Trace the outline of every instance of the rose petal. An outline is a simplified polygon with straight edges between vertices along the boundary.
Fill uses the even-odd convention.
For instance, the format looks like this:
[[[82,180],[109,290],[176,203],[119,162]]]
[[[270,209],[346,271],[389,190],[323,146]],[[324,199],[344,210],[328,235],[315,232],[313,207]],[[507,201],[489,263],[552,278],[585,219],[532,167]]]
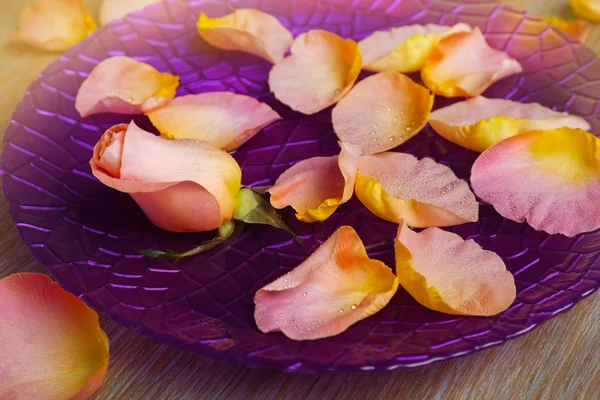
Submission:
[[[0,280],[0,355],[0,399],[84,399],[90,397],[99,387],[107,371],[109,358],[109,340],[99,326],[98,315],[75,296],[66,292],[44,274],[16,274]]]
[[[289,273],[256,292],[255,301],[256,305],[255,318],[258,328],[263,332],[281,331],[288,337],[295,340],[312,340],[336,335],[343,332],[355,323],[374,314],[386,306],[398,289],[398,280],[387,266],[380,261],[369,258],[362,242],[352,227],[343,226],[303,263]]]
[[[293,42],[293,35],[274,17],[261,11],[252,9],[239,9],[221,18],[211,18],[202,13],[198,22],[198,30],[203,39],[213,46],[221,49],[248,52],[263,58],[273,63],[277,63],[281,61]]]
[[[165,73],[161,73],[149,65],[124,56],[118,56],[106,59],[96,66],[81,86],[76,97],[75,107],[82,117],[102,113],[116,113],[133,115],[151,111],[166,105],[175,97],[175,93],[179,83],[179,77]]]
[[[527,131],[539,129],[553,129],[563,127],[579,128],[586,130],[592,129],[590,125],[585,119],[562,112],[557,112],[536,103],[525,104],[508,100],[498,99],[489,99],[479,96],[474,98],[439,109],[431,113],[429,123],[436,132],[448,140],[468,149],[481,152],[505,139]]]
[[[361,70],[361,58],[360,51],[356,42],[344,39],[330,32],[322,30],[313,30],[298,36],[293,43],[291,49],[291,55],[276,65],[272,70],[269,77],[269,84],[272,91],[279,100],[293,109],[305,114],[314,114],[336,103],[348,93],[354,84]]]
[[[342,99],[332,112],[332,119],[335,132],[342,142],[354,144],[360,148],[363,154],[372,154],[382,152],[396,147],[413,137],[426,125],[434,102],[434,95],[424,87],[415,83],[408,77],[397,72],[389,71],[371,76],[358,83],[346,97]]]
[[[464,241],[459,235],[433,227],[417,233],[409,229],[405,224],[401,224],[395,244],[396,258],[396,269],[400,285],[425,307],[448,314],[482,316],[492,316],[506,310],[516,299],[516,289],[513,276],[507,270],[503,261],[496,253],[484,250],[473,240]]]
[[[341,144],[342,149],[339,156],[327,157],[317,157],[301,161],[290,168],[281,175],[273,187],[268,191],[271,195],[271,204],[278,209],[282,209],[291,205],[297,212],[296,217],[306,223],[323,221],[330,217],[340,205],[348,201],[353,194],[360,151],[354,146],[347,144]]]
[[[409,226],[421,228],[435,226],[451,226],[478,221],[478,204],[467,183],[457,178],[450,168],[427,158],[419,160],[410,154],[398,153],[384,153],[360,158],[355,189],[357,196],[366,207],[377,216],[386,220],[399,223],[404,220]]]
[[[226,151],[231,151],[236,149],[264,128],[282,118],[267,105],[247,96],[228,92],[214,92],[178,97],[166,106],[147,114],[151,121],[166,139],[200,139]]]
[[[540,130],[528,132],[503,141],[484,152],[473,165],[471,181],[475,192],[481,199],[493,205],[497,212],[506,218],[519,222],[527,221],[533,228],[553,234],[560,233],[570,237],[600,228],[600,214],[596,208],[600,197],[600,139],[592,134],[582,130],[566,128],[552,130]]]
[[[581,42],[585,42],[588,36],[589,32],[589,26],[587,22],[581,19],[569,21],[557,16],[547,16],[542,18],[558,29],[565,32],[579,40]]]
[[[103,25],[107,24],[111,21],[121,19],[132,12],[141,10],[150,5],[161,1],[163,0],[103,0],[100,7],[99,16],[100,24]]]
[[[96,25],[92,18],[88,9],[83,0],[37,0],[36,2],[24,8],[19,18],[18,30],[13,34],[12,41],[30,45],[42,50],[52,52],[62,52],[83,39],[96,29]]]
[[[571,7],[576,15],[581,18],[591,21],[596,22],[600,22],[600,3],[596,0],[569,0]]]
[[[494,83],[508,76],[522,72],[522,68],[518,61],[509,57],[506,53],[492,48],[488,45],[479,28],[475,28],[473,31],[457,33],[442,39],[439,44],[438,49],[426,62],[425,66],[421,72],[422,79],[426,86],[436,94],[448,97],[471,97],[479,95]]]
[[[370,71],[393,71],[405,73],[420,71],[428,57],[435,51],[440,40],[453,33],[471,31],[471,26],[461,23],[451,27],[432,24],[402,26],[386,31],[377,31],[358,43],[361,51],[363,62],[363,68]]]
[[[181,232],[197,232],[214,230],[231,219],[236,205],[236,197],[241,185],[241,171],[239,166],[231,156],[205,142],[191,139],[172,141],[155,136],[142,130],[133,123],[129,125],[118,125],[107,131],[94,149],[94,156],[90,162],[93,174],[104,184],[119,191],[130,194],[154,224],[168,231]],[[114,161],[119,148],[123,150],[119,161]],[[121,164],[119,174],[115,174],[115,166]],[[124,133],[124,139],[119,135]]]

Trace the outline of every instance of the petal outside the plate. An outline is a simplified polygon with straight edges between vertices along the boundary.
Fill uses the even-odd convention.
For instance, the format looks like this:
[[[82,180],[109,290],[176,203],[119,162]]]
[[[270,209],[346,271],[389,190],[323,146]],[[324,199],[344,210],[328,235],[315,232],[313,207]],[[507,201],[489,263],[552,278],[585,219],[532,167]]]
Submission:
[[[13,275],[0,280],[0,351],[0,399],[33,399],[46,400],[87,399],[99,388],[107,371],[109,358],[109,342],[98,321],[98,315],[74,295],[66,292],[48,277],[42,274],[25,273]]]
[[[30,45],[44,51],[53,52],[62,52],[83,39],[96,29],[96,24],[92,18],[88,9],[83,0],[38,0],[32,4],[25,7],[19,18],[18,29],[12,36],[12,41]]]
[[[115,20],[122,19],[127,15],[135,11],[141,10],[150,5],[156,3],[163,1],[164,0],[102,0],[99,13],[100,17],[99,18],[101,25],[105,25]]]

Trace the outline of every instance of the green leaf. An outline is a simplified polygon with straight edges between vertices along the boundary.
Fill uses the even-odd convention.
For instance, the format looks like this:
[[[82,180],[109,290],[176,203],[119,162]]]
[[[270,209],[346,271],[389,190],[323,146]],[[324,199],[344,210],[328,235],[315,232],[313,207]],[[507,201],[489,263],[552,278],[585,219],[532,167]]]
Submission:
[[[240,221],[250,224],[260,224],[269,225],[284,230],[293,236],[296,237],[295,233],[287,226],[278,213],[265,199],[251,189],[247,188],[242,188],[237,197],[238,205],[234,213],[233,218]]]
[[[170,251],[148,250],[144,250],[140,252],[143,255],[148,258],[157,259],[164,259],[177,260],[203,253],[216,247],[228,240],[232,236],[235,231],[235,223],[231,221],[228,221],[221,226],[217,231],[217,236],[211,240],[204,243],[188,251],[182,253],[178,253]]]

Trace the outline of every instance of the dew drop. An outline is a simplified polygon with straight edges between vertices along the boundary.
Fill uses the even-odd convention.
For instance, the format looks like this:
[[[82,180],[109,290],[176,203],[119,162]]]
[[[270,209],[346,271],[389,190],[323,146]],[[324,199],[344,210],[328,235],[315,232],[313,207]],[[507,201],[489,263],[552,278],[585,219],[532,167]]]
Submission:
[[[345,311],[343,309],[338,309],[340,310],[337,312],[342,313]]]
[[[275,321],[275,324],[279,324],[279,320],[277,318]]]
[[[307,292],[303,292],[302,295],[304,297],[306,297],[308,293]]]
[[[351,307],[352,310],[356,310],[357,309],[357,305],[355,304],[354,303]]]
[[[412,128],[412,126],[407,126],[406,128],[405,126],[405,131],[407,131],[407,132],[411,130]]]

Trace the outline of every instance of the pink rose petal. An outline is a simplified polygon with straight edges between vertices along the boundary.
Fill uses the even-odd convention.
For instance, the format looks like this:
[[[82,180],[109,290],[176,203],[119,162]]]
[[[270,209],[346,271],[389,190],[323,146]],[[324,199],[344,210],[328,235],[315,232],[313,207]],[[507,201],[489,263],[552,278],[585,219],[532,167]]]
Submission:
[[[212,92],[178,97],[165,107],[148,113],[150,120],[163,136],[169,139],[200,139],[226,151],[233,151],[250,139],[268,125],[282,118],[267,105],[248,96],[226,92]]]
[[[98,321],[98,315],[74,295],[66,292],[44,274],[14,274],[0,281],[0,371],[0,399],[6,400],[29,399],[87,399],[97,391],[107,372],[109,357],[109,342]]]
[[[473,97],[481,94],[494,83],[506,77],[522,72],[522,67],[518,61],[510,57],[504,52],[494,49],[489,46],[479,28],[476,28],[470,32],[462,32],[451,35],[441,40],[438,47],[438,51],[428,59],[421,73],[422,79],[426,86],[436,94],[446,97]]]
[[[591,129],[590,124],[583,118],[562,112],[557,112],[536,103],[522,103],[501,99],[489,99],[482,96],[474,98],[439,109],[431,113],[429,122],[432,128],[443,137],[459,145],[475,151],[481,152],[507,138],[525,132],[538,129],[551,129],[563,127],[577,128],[587,130]]]
[[[311,340],[338,335],[355,323],[374,314],[386,306],[397,290],[398,282],[391,270],[383,263],[369,258],[362,242],[352,227],[344,226],[337,231],[303,263],[287,274],[258,291],[255,297],[255,318],[258,328],[264,333],[280,331],[290,338],[296,340]]]
[[[76,98],[75,107],[83,118],[93,114],[106,113],[114,113],[134,115],[151,111],[166,105],[175,97],[175,93],[179,83],[179,78],[173,75],[161,73],[149,65],[124,56],[110,57],[98,64],[83,83],[79,90]]]
[[[467,183],[463,180],[458,179],[451,169],[428,158],[418,159],[409,154],[389,152],[371,156],[364,156],[360,158],[355,190],[358,198],[374,214],[386,220],[399,223],[405,221],[409,226],[421,228],[436,226],[451,226],[478,221],[479,206]]]
[[[191,139],[172,141],[155,136],[140,129],[132,122],[129,126],[125,125],[116,126],[107,131],[95,147],[91,164],[93,173],[102,183],[119,191],[130,194],[154,224],[166,230],[176,232],[197,232],[214,230],[231,219],[236,205],[236,198],[241,186],[241,170],[233,158],[226,153],[205,142]]]
[[[351,40],[346,40],[330,32],[322,30],[314,30],[297,36],[291,48],[291,56],[278,63],[272,70],[269,77],[269,84],[272,91],[279,100],[293,109],[305,114],[314,114],[336,103],[348,93],[354,84],[361,70],[361,55],[357,44]]]
[[[503,261],[496,253],[484,250],[473,240],[464,240],[458,235],[433,227],[418,233],[411,230],[403,223],[399,230],[395,245],[396,253],[396,271],[401,285],[421,304],[431,309],[450,314],[484,316],[492,316],[504,311],[515,301],[516,289],[513,276],[507,270]]]
[[[261,11],[253,9],[239,9],[221,18],[211,18],[202,13],[198,22],[198,30],[203,39],[213,46],[226,50],[241,51],[251,53],[274,63],[280,62],[292,44],[293,36],[275,17]]]
[[[600,228],[600,214],[597,208],[600,198],[600,139],[588,132],[582,130],[567,128],[561,128],[553,130],[538,130],[525,133],[505,140],[485,151],[473,165],[471,181],[475,192],[481,199],[493,205],[497,212],[506,218],[519,222],[527,221],[533,228],[553,234],[562,234],[570,237]]]
[[[353,196],[357,168],[360,151],[354,146],[347,144],[341,144],[342,150],[339,156],[327,157],[317,157],[301,161],[290,168],[281,175],[273,187],[268,191],[271,195],[271,204],[276,208],[281,209],[291,205],[296,211],[298,219],[305,222],[313,222],[322,221],[330,217],[340,205],[348,201]]]

